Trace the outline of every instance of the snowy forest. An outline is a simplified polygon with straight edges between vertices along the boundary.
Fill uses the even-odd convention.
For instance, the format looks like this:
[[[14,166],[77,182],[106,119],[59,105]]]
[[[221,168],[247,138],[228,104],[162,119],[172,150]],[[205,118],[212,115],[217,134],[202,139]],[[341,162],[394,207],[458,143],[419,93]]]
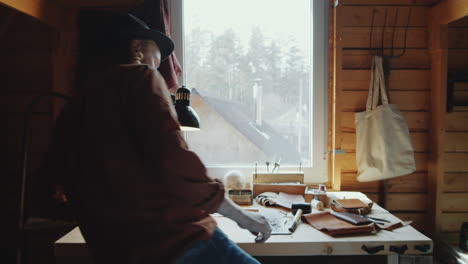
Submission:
[[[228,29],[222,34],[214,36],[211,32],[196,28],[192,29],[185,37],[185,64],[186,83],[189,87],[197,89],[210,96],[239,102],[248,107],[254,106],[253,88],[256,84],[263,87],[263,115],[267,122],[293,109],[301,109],[307,114],[309,107],[309,101],[310,65],[302,51],[294,45],[294,39],[286,41],[267,39],[258,27],[253,27],[247,47],[244,46],[234,30]],[[302,96],[302,100],[298,97]]]

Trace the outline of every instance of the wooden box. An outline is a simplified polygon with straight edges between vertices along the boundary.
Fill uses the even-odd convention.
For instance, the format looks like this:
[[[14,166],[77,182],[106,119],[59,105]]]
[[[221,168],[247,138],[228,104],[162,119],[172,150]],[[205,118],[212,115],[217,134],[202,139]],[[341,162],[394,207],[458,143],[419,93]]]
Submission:
[[[253,193],[254,197],[261,193],[266,192],[277,192],[275,193],[283,192],[293,194],[298,194],[303,195],[307,186],[304,183],[304,172],[283,172],[279,173],[255,172],[252,174],[253,184]]]

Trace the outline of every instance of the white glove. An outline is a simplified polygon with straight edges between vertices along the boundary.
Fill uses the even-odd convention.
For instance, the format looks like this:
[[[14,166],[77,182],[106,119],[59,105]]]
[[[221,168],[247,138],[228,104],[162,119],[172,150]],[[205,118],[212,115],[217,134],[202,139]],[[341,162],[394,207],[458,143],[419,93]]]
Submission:
[[[229,199],[226,195],[217,212],[233,220],[242,228],[249,230],[252,234],[256,235],[255,242],[262,243],[266,241],[271,235],[271,228],[269,224],[266,220],[262,215],[244,210]]]

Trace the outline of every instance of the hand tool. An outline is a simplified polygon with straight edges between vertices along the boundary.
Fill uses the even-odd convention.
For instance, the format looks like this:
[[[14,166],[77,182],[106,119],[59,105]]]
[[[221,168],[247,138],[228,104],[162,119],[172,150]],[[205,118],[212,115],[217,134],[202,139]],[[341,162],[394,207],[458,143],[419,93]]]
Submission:
[[[276,168],[277,172],[278,172],[280,166],[281,158],[280,156],[278,161],[277,162],[275,158],[274,169],[273,167],[272,172],[274,172]]]
[[[293,203],[291,207],[292,212],[295,216],[292,223],[290,228],[287,229],[291,232],[294,232],[297,227],[299,224],[299,222],[303,213],[308,214],[306,213],[311,213],[312,209],[311,210],[311,205],[308,203]]]

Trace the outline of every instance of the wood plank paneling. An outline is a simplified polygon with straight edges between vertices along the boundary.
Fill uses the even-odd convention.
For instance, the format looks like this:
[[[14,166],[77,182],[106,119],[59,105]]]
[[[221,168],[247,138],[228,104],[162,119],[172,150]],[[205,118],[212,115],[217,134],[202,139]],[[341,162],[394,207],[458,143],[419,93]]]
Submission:
[[[341,189],[343,191],[350,191],[371,192],[378,192],[379,188],[379,183],[378,181],[366,182],[358,182],[356,178],[357,174],[353,172],[347,172],[349,173],[344,172],[346,173],[341,173],[341,184],[342,182]]]
[[[467,49],[468,47],[468,38],[466,37],[468,34],[468,27],[449,27],[448,31],[449,37],[448,41],[449,49]],[[449,54],[451,54],[451,51],[449,51]]]
[[[347,154],[343,154],[337,155],[337,162],[341,162],[340,163],[342,169],[342,172],[356,172],[357,170],[356,161],[356,157],[355,153],[345,153]],[[428,157],[427,153],[415,153],[416,172],[423,172],[427,171],[427,161]],[[467,164],[467,168],[468,166],[468,162],[466,162]]]
[[[468,91],[464,91],[456,90],[453,93],[453,99],[452,103],[455,105],[459,105],[464,106],[468,105]]]
[[[468,55],[468,49],[464,48],[466,49],[450,49],[449,52],[450,56],[448,58],[448,70],[464,69],[468,68],[468,60],[466,60],[466,59]]]
[[[413,227],[421,231],[422,230],[426,230],[427,226],[426,227],[427,218],[427,214],[425,213],[393,213],[394,215],[403,221],[413,221],[411,224]]]
[[[53,120],[51,114],[40,114],[38,115],[32,115],[30,120],[28,134],[28,139],[30,146],[29,153],[42,153],[48,150],[51,135],[52,135]],[[9,140],[6,145],[10,153],[19,153],[22,146],[22,136],[24,124],[24,115],[17,114],[19,115],[11,115],[7,117],[7,124],[6,135]]]
[[[463,131],[468,132],[468,112],[453,112],[451,113],[447,113],[446,118],[446,128],[447,132],[452,132],[459,131],[459,132]]]
[[[458,91],[468,91],[468,82],[458,82],[454,83],[454,84],[453,88],[455,92]]]
[[[427,152],[429,149],[428,135],[429,136],[427,132],[411,132],[410,135],[411,135],[412,145],[415,152]],[[356,134],[354,133],[342,133],[342,136],[341,149],[346,150],[346,152],[356,152]],[[466,144],[468,147],[468,140]],[[468,133],[467,136],[468,138]]]
[[[369,199],[375,202],[377,202],[379,198],[379,194],[378,193],[368,192],[363,192]]]
[[[441,196],[441,208],[443,212],[468,212],[468,193],[443,193]]]
[[[370,39],[371,27],[346,27],[342,29],[343,47],[346,48],[370,48]],[[408,28],[407,35],[407,43],[406,41],[407,48],[427,48],[427,42],[428,34],[426,28],[419,27],[417,28]],[[395,36],[393,44],[394,48],[404,48],[404,42],[405,28],[395,28]],[[372,37],[372,48],[380,48],[382,45],[382,27],[373,28]],[[392,44],[391,40],[392,40],[393,29],[387,27],[385,31],[384,42],[384,48],[391,48]]]
[[[413,6],[415,5],[430,6],[442,0],[377,0],[379,1],[371,0],[342,0],[339,2],[345,5],[367,5],[365,6],[371,5],[371,4],[375,6],[382,5],[402,5]]]
[[[73,12],[69,9],[65,8],[58,4],[53,1],[41,0],[2,0],[2,4],[11,7],[37,19],[40,21],[58,29],[63,29],[70,28],[74,21],[75,16]]]
[[[396,210],[419,211],[423,211],[426,209],[427,195],[422,193],[389,193],[387,201],[387,210]]]
[[[430,94],[429,91],[389,91],[389,98],[390,102],[398,105],[402,111],[427,111],[429,107]],[[368,93],[367,91],[343,91],[343,96],[347,99],[343,101],[343,111],[350,112],[365,111]]]
[[[430,90],[430,70],[395,70],[390,73],[389,79],[389,90],[410,90],[414,91],[419,90]],[[370,70],[343,70],[342,77],[342,82],[341,87],[343,90],[352,91],[361,90],[368,91],[369,87],[370,79]]]
[[[33,99],[41,93],[16,93],[14,94],[5,94],[0,97],[0,104],[7,108],[1,110],[8,113],[23,113],[26,111],[26,107],[30,104]],[[52,112],[51,99],[49,98],[45,98],[37,103],[34,108],[34,112],[39,112],[50,113]]]
[[[468,172],[468,153],[446,153],[445,156],[445,172]]]
[[[427,173],[414,173],[409,175],[397,177],[389,180],[388,183],[389,192],[394,192],[398,193],[403,192],[407,193],[408,192],[427,192]],[[349,191],[379,192],[379,181],[367,182],[360,182],[356,180],[357,174],[355,173],[342,173],[342,190]]]
[[[445,173],[444,178],[444,183],[442,188],[443,192],[468,192],[468,172],[462,173],[458,173],[454,172],[456,173]]]
[[[446,243],[453,246],[458,247],[459,245],[459,239],[460,241],[459,233],[457,232],[441,232],[440,234],[440,238]]]
[[[430,57],[428,51],[425,49],[407,49],[404,55],[398,58],[392,59],[390,65],[391,69],[430,69]],[[369,50],[365,50],[345,49],[343,52],[343,69],[370,69],[372,60],[372,55]],[[400,50],[395,48],[395,54],[399,54]],[[387,49],[386,54],[391,54]]]
[[[386,11],[388,8],[387,25],[393,25],[394,23],[397,7],[391,6],[347,6],[342,19],[344,27],[355,27],[370,26],[372,23],[372,15],[375,10],[375,19],[374,26],[384,26],[385,9]],[[419,7],[413,7],[409,26],[414,27],[416,26],[423,27],[427,26],[427,18],[429,7],[421,6]],[[396,26],[406,26],[409,8],[399,8],[399,17]]]
[[[468,222],[468,213],[443,213],[441,219],[442,232],[459,232],[463,223],[464,222]]]
[[[427,131],[429,124],[429,113],[425,112],[403,112],[402,113],[405,118],[408,125],[410,131]],[[341,130],[345,132],[355,132],[355,123],[354,112],[343,112],[341,119]]]
[[[19,179],[21,172],[21,157],[20,152],[14,152],[9,155],[6,159],[8,166],[5,173],[7,175],[12,175],[19,178],[15,180],[15,181]],[[44,153],[30,153],[29,157],[28,166],[28,171],[29,173],[33,173],[39,169],[42,166],[45,155]],[[15,183],[15,184],[20,182],[18,181],[13,183]],[[14,182],[8,182],[11,184]],[[17,190],[19,189],[14,189]]]
[[[355,149],[356,151],[354,113],[365,110],[370,78],[370,69],[373,53],[369,48],[369,42],[372,20],[372,16],[376,15],[372,38],[373,48],[381,47],[381,35],[384,22],[385,10],[389,10],[386,26],[393,25],[397,8],[399,12],[395,34],[396,38],[394,42],[395,47],[403,47],[404,28],[409,10],[411,5],[412,14],[408,31],[407,48],[405,55],[390,62],[391,73],[389,79],[390,100],[399,106],[411,132],[412,143],[416,152],[415,157],[417,165],[417,172],[410,175],[399,177],[389,180],[389,191],[386,208],[395,211],[424,211],[427,207],[427,175],[428,153],[430,146],[428,139],[431,76],[428,35],[428,16],[429,6],[435,2],[412,0],[381,0],[377,1],[359,0],[342,0],[341,30],[338,35],[341,47],[345,48],[340,52],[342,67],[336,80],[338,117],[339,122],[337,128],[340,133],[336,135],[336,148],[346,150],[346,154],[336,156],[336,166],[341,172],[341,184],[342,190],[363,191],[371,199],[378,202],[380,193],[379,182],[371,182],[359,183],[356,178]],[[405,220],[415,220],[414,226],[421,230],[426,229],[426,213],[412,213],[398,215]],[[385,48],[390,47],[392,30],[388,27],[385,32]],[[402,50],[396,49],[394,53],[398,54]]]
[[[447,132],[445,136],[445,151],[448,152],[468,152],[468,132]]]

